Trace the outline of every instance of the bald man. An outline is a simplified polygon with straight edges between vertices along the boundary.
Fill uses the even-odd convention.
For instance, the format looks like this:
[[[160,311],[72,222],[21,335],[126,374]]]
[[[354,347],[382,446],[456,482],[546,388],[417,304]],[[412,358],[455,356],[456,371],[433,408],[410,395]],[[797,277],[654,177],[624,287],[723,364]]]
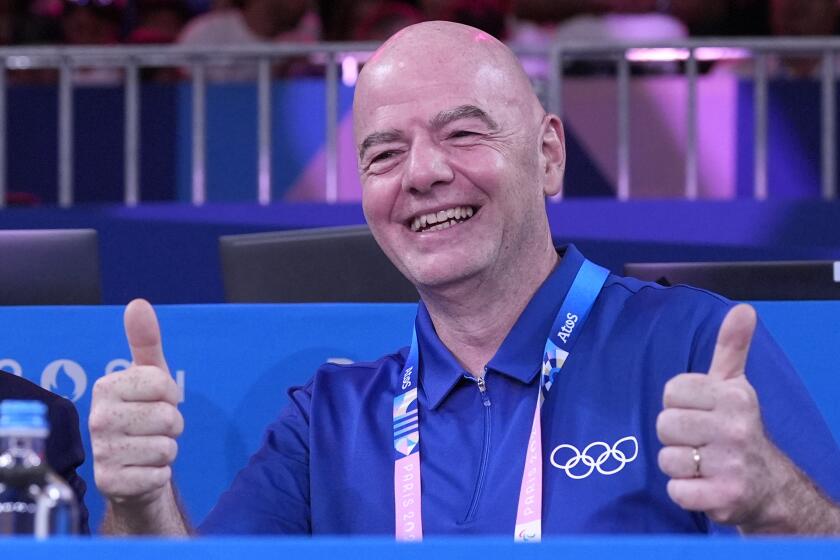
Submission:
[[[204,533],[384,534],[415,541],[427,534],[495,534],[536,541],[546,534],[595,533],[834,532],[840,527],[837,511],[823,493],[840,496],[840,452],[790,365],[748,306],[736,306],[713,294],[686,287],[665,288],[613,275],[587,260],[572,246],[554,250],[544,200],[559,192],[566,160],[560,119],[543,111],[514,55],[500,43],[476,29],[450,23],[432,22],[406,28],[383,45],[362,71],[355,95],[354,122],[366,219],[382,249],[422,295],[414,330],[406,348],[369,364],[324,365],[307,385],[290,390],[291,403],[268,429],[264,442],[199,528]],[[108,528],[112,532],[181,534],[189,530],[171,487],[171,467],[184,421],[176,409],[178,390],[168,373],[155,315],[147,302],[137,300],[126,309],[126,332],[135,362],[131,369],[96,382],[90,421],[98,486],[109,499]]]

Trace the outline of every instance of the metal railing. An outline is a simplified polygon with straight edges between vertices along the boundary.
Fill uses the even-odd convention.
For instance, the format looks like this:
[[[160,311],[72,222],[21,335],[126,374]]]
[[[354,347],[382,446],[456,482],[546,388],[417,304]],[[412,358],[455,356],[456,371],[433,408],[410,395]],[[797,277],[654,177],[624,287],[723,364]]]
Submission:
[[[261,46],[194,47],[179,46],[83,47],[0,47],[0,207],[4,206],[7,187],[7,71],[45,68],[58,70],[58,204],[63,207],[73,206],[73,126],[73,72],[75,68],[104,67],[123,69],[125,94],[124,204],[132,207],[140,202],[140,68],[189,67],[192,86],[192,123],[191,200],[194,205],[206,203],[206,95],[208,67],[239,61],[256,65],[258,139],[256,200],[263,205],[271,203],[272,166],[271,93],[271,63],[288,57],[323,56],[326,81],[326,158],[325,201],[338,201],[338,98],[339,66],[346,57],[371,52],[379,45],[372,43],[323,43],[315,44],[272,44]],[[539,56],[548,61],[547,110],[562,116],[565,62],[576,60],[612,60],[616,64],[617,96],[617,199],[626,201],[631,195],[630,168],[630,52],[657,50],[673,53],[673,60],[682,60],[688,89],[684,194],[690,200],[698,198],[697,85],[699,56],[707,49],[739,49],[751,53],[755,62],[754,83],[754,199],[767,198],[768,75],[767,58],[769,54],[820,56],[821,60],[821,170],[823,199],[830,200],[836,198],[835,131],[835,57],[840,48],[840,38],[781,38],[768,39],[731,38],[625,43],[556,43],[547,48],[517,49],[519,55]]]

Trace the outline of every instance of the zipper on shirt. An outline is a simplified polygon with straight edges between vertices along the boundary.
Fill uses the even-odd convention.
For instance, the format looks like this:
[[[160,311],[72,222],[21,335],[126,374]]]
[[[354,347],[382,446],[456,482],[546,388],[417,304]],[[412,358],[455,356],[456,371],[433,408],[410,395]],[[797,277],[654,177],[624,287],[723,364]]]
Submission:
[[[485,412],[484,433],[484,439],[480,464],[474,493],[466,516],[463,523],[468,523],[474,519],[485,481],[490,449],[491,435],[491,403],[487,390],[485,377],[488,369],[485,366],[484,373],[485,375],[481,377],[465,376],[477,384],[478,389],[480,393]]]

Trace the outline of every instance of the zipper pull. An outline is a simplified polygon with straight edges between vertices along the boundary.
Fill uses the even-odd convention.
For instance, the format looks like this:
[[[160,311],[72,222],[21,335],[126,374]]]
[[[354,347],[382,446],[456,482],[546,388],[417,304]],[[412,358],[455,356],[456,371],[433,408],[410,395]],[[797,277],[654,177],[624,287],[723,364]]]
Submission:
[[[477,385],[481,395],[482,401],[485,407],[489,407],[491,403],[489,397],[487,393],[486,384],[484,376],[475,378]],[[485,376],[486,374],[486,368],[485,370]]]

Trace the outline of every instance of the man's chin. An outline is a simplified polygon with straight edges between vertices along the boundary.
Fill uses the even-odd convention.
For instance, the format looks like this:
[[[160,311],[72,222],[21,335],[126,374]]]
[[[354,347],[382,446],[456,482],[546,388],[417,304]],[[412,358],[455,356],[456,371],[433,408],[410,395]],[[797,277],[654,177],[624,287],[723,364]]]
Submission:
[[[421,294],[426,293],[437,293],[449,291],[456,291],[460,288],[469,284],[471,280],[475,277],[474,271],[463,269],[443,269],[443,267],[439,270],[425,270],[419,273],[413,275],[409,278]]]

